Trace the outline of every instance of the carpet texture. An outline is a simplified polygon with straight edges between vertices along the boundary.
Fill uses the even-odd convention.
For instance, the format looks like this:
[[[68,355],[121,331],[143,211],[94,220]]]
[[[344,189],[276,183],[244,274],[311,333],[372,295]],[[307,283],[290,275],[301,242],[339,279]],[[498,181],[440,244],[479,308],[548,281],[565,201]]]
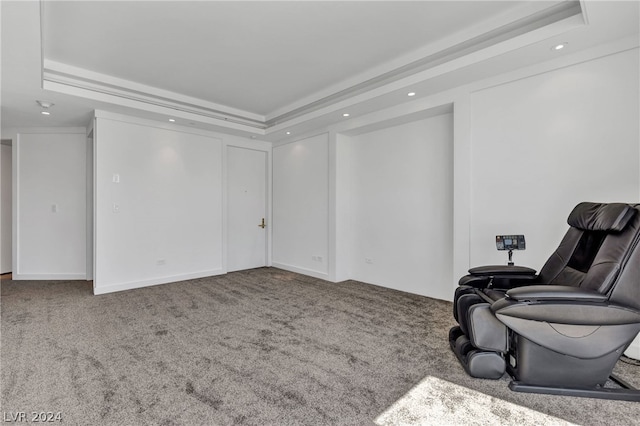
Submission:
[[[60,411],[63,425],[275,425],[508,424],[529,425],[552,424],[616,425],[639,424],[640,403],[515,393],[508,390],[508,377],[496,381],[468,378],[448,347],[448,329],[454,325],[450,303],[352,281],[336,284],[272,268],[252,270],[93,297],[89,283],[76,281],[66,282],[7,281],[1,282],[1,391],[3,413]],[[636,386],[640,385],[640,367],[619,363],[616,372]]]

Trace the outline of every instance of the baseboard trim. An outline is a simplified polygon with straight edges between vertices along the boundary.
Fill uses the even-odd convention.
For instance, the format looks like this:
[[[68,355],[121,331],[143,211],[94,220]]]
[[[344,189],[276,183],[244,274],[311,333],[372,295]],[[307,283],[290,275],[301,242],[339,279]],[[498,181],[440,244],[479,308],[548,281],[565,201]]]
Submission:
[[[215,270],[201,271],[196,273],[182,274],[164,277],[159,277],[146,280],[134,281],[116,284],[102,285],[97,284],[95,279],[93,290],[94,295],[98,295],[122,291],[170,283],[193,279],[226,274],[226,271],[222,269],[217,269]]]
[[[51,280],[55,281],[60,280],[86,280],[86,273],[53,274],[32,274],[14,273],[12,276],[12,280]]]
[[[276,262],[272,262],[272,267],[281,269],[317,278],[328,281],[331,281],[328,274],[323,272],[313,270],[294,266],[286,264]]]

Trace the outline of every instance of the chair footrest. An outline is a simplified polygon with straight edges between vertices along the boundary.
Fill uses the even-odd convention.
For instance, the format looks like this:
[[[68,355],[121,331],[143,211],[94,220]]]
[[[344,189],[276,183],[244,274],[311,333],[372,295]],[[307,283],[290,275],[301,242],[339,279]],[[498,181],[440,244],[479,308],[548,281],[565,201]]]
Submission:
[[[469,375],[477,378],[492,379],[496,380],[501,378],[505,374],[506,364],[503,357],[499,353],[477,350],[472,350],[467,355],[467,367],[465,368]]]
[[[498,379],[502,377],[506,369],[506,364],[502,355],[496,352],[480,350],[474,347],[467,337],[462,332],[459,327],[453,327],[449,334],[450,344],[453,351],[466,372],[472,377],[488,379]]]

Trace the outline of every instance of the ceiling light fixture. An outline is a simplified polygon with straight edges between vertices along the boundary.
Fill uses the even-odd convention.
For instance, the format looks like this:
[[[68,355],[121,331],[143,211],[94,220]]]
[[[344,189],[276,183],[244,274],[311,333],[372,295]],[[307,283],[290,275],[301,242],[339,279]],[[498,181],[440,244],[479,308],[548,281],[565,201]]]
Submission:
[[[416,95],[416,93],[414,92],[410,92],[406,94],[408,95],[406,96],[412,97]]]
[[[37,100],[36,101],[40,106],[40,107],[44,109],[41,112],[42,115],[50,115],[50,112],[46,110],[54,105],[52,102]]]
[[[172,118],[168,119],[169,122],[175,122],[176,120]]]
[[[289,135],[292,133],[289,131],[287,131],[286,134]]]
[[[554,46],[553,46],[552,50],[559,51],[557,50],[561,50],[566,47],[568,43],[567,42],[563,42],[563,43],[558,44]]]
[[[348,113],[343,113],[343,115],[342,113],[343,117],[348,117],[351,115]]]

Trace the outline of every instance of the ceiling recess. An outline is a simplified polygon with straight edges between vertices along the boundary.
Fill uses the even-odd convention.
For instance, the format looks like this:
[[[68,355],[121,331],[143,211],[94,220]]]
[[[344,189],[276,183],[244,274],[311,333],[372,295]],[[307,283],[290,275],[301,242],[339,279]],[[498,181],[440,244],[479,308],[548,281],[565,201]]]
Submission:
[[[456,60],[574,16],[582,14],[580,1],[564,1],[493,29],[373,77],[300,106],[291,109],[274,117],[265,117],[195,98],[72,66],[47,59],[45,54],[42,77],[44,89],[135,108],[177,116],[182,113],[180,118],[184,118],[239,129],[244,129],[253,133],[265,133],[271,128],[291,121],[359,95],[367,93],[416,74]]]

